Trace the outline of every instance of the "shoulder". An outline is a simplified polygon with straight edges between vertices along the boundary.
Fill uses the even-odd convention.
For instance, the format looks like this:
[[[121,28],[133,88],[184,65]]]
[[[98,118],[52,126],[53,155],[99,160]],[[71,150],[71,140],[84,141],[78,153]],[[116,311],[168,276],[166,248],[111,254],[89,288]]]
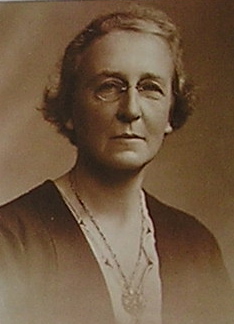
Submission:
[[[72,230],[75,222],[60,193],[55,185],[51,180],[47,180],[47,181],[16,199],[0,207],[0,241],[9,242],[15,239],[19,241],[23,244],[29,243],[37,244],[41,246],[58,237],[69,240],[70,236],[76,230]]]
[[[46,235],[45,233],[44,218],[51,214],[51,210],[56,202],[51,203],[57,199],[58,199],[53,183],[50,181],[46,181],[46,182],[33,189],[10,202],[7,203],[0,207],[0,237],[1,247],[5,246],[7,245],[18,249],[22,248],[28,241],[38,237],[42,237]]]
[[[33,213],[42,211],[44,208],[48,208],[54,200],[59,197],[56,189],[52,181],[48,180],[40,185],[23,194],[19,197],[1,206],[0,207],[0,221],[4,221],[5,219],[9,220],[15,218],[23,218]]]
[[[193,272],[195,279],[202,274],[207,280],[212,278],[216,281],[219,277],[224,286],[229,287],[231,286],[228,274],[224,264],[222,254],[216,239],[212,233],[199,221],[194,217],[173,207],[167,205],[159,201],[146,193],[146,198],[147,204],[152,221],[154,225],[155,232],[156,246],[163,269],[171,275],[176,268],[178,273],[188,273]]]
[[[54,188],[53,182],[50,180],[48,180],[43,183],[39,185],[25,193],[24,193],[18,197],[0,206],[0,215],[3,213],[10,211],[18,210],[20,208],[29,208],[29,206],[35,204],[38,200],[38,198],[42,198],[46,200],[47,201],[49,197],[48,196],[48,192],[50,195]]]
[[[217,255],[221,254],[216,240],[213,234],[198,220],[193,216],[186,213],[180,210],[165,204],[161,202],[147,193],[146,194],[146,198],[148,209],[154,225],[158,241],[165,243],[162,245],[167,248],[173,246],[178,250],[185,250],[185,253],[193,250],[193,255],[196,255],[196,252],[207,257],[208,254]]]
[[[60,195],[52,181],[49,180],[10,202],[0,207],[0,276],[4,268],[8,272],[16,268],[20,269],[26,273],[33,270],[37,273],[45,274],[43,268],[46,264],[48,268],[53,269],[56,265],[57,254],[55,245],[56,235],[64,232],[64,220],[63,215],[63,208],[66,210]]]
[[[168,304],[168,308],[172,308],[172,312],[178,313],[178,308],[173,309],[173,304],[178,306],[181,300],[182,318],[190,317],[198,319],[202,316],[202,323],[225,323],[233,323],[233,310],[234,294],[231,282],[225,266],[219,246],[213,234],[199,221],[194,217],[184,212],[169,206],[146,194],[146,199],[149,212],[153,222],[155,231],[156,247],[159,256],[160,266],[160,271],[164,289],[168,295],[165,299]],[[203,316],[208,318],[204,322]],[[196,313],[196,306],[199,313]],[[178,295],[182,298],[178,300]],[[193,310],[195,315],[193,316]]]
[[[146,198],[147,206],[149,210],[151,216],[154,222],[164,224],[162,223],[166,224],[168,229],[173,229],[173,231],[177,230],[181,230],[187,227],[188,228],[194,228],[200,231],[207,231],[207,230],[204,225],[193,216],[178,209],[161,202],[150,194],[146,193]]]

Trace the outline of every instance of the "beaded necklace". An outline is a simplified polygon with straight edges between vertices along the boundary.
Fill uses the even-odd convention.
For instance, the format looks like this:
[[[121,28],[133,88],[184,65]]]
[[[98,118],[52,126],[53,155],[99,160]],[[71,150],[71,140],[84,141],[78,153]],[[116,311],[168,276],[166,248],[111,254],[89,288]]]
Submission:
[[[144,225],[144,220],[145,218],[142,203],[142,196],[141,199],[141,227],[140,240],[137,260],[134,268],[129,278],[125,274],[120,264],[116,255],[101,228],[97,221],[89,209],[84,201],[80,196],[76,189],[76,185],[75,180],[71,173],[69,178],[71,189],[82,208],[84,212],[88,217],[96,229],[100,237],[110,254],[110,255],[123,282],[122,289],[121,301],[124,309],[128,313],[134,318],[134,322],[135,324],[139,323],[140,317],[145,307],[146,301],[144,297],[144,279],[146,274],[151,268],[153,264],[151,260],[148,258],[147,254],[144,249],[143,243]],[[134,288],[134,283],[137,271],[139,267],[141,259],[143,252],[146,257],[147,261],[147,265],[143,271],[138,282]],[[84,225],[84,220],[81,219],[81,221]],[[79,219],[81,217],[77,215]],[[75,210],[73,211],[77,214]]]

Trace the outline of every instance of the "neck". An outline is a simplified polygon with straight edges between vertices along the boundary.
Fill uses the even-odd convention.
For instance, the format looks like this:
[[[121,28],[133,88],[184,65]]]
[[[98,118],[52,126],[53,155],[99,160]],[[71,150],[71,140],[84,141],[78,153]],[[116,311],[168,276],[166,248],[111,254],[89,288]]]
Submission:
[[[72,172],[72,176],[75,182],[75,187],[82,199],[87,203],[91,210],[95,211],[95,215],[102,215],[102,217],[108,217],[112,216],[116,219],[125,219],[130,215],[136,214],[139,210],[139,206],[140,192],[143,180],[144,172],[143,170],[137,171],[116,170],[108,169],[101,166],[92,166],[82,163],[78,160]]]

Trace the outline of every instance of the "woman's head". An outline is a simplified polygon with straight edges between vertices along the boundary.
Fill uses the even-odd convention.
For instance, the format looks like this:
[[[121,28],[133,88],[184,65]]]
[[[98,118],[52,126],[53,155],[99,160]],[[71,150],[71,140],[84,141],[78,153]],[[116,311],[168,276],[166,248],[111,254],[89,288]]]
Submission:
[[[44,96],[43,112],[45,119],[55,124],[60,132],[69,138],[72,144],[77,145],[75,131],[70,125],[72,120],[74,99],[75,93],[79,84],[79,79],[82,79],[82,74],[79,70],[79,64],[86,51],[95,41],[116,30],[133,31],[137,33],[143,33],[154,34],[163,38],[169,46],[174,64],[174,70],[172,82],[173,102],[170,114],[170,123],[173,129],[178,129],[184,124],[192,109],[193,90],[185,75],[183,67],[181,41],[180,36],[176,27],[171,21],[165,13],[151,8],[139,7],[134,7],[133,9],[114,13],[102,16],[94,20],[80,33],[71,41],[67,47],[62,61],[59,81],[57,85],[46,89]]]

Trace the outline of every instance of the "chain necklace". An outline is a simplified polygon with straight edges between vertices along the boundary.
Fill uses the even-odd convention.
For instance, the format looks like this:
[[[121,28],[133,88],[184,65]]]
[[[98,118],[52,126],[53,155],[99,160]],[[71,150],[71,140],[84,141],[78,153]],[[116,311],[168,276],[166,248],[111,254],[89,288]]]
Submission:
[[[151,268],[153,263],[148,257],[145,251],[143,246],[144,220],[144,215],[142,203],[142,198],[141,201],[141,230],[139,248],[137,260],[133,272],[128,280],[122,269],[117,257],[112,248],[106,237],[92,214],[86,205],[77,192],[76,188],[75,179],[74,181],[71,173],[69,179],[70,181],[70,186],[75,196],[85,213],[89,218],[99,234],[102,240],[109,252],[123,281],[123,289],[121,297],[122,304],[125,311],[135,318],[135,323],[138,323],[138,320],[145,307],[146,302],[144,298],[143,291],[143,280],[147,271]],[[147,259],[147,266],[143,272],[141,276],[138,284],[136,288],[133,287],[133,282],[138,268],[140,263],[141,258],[143,251]]]

